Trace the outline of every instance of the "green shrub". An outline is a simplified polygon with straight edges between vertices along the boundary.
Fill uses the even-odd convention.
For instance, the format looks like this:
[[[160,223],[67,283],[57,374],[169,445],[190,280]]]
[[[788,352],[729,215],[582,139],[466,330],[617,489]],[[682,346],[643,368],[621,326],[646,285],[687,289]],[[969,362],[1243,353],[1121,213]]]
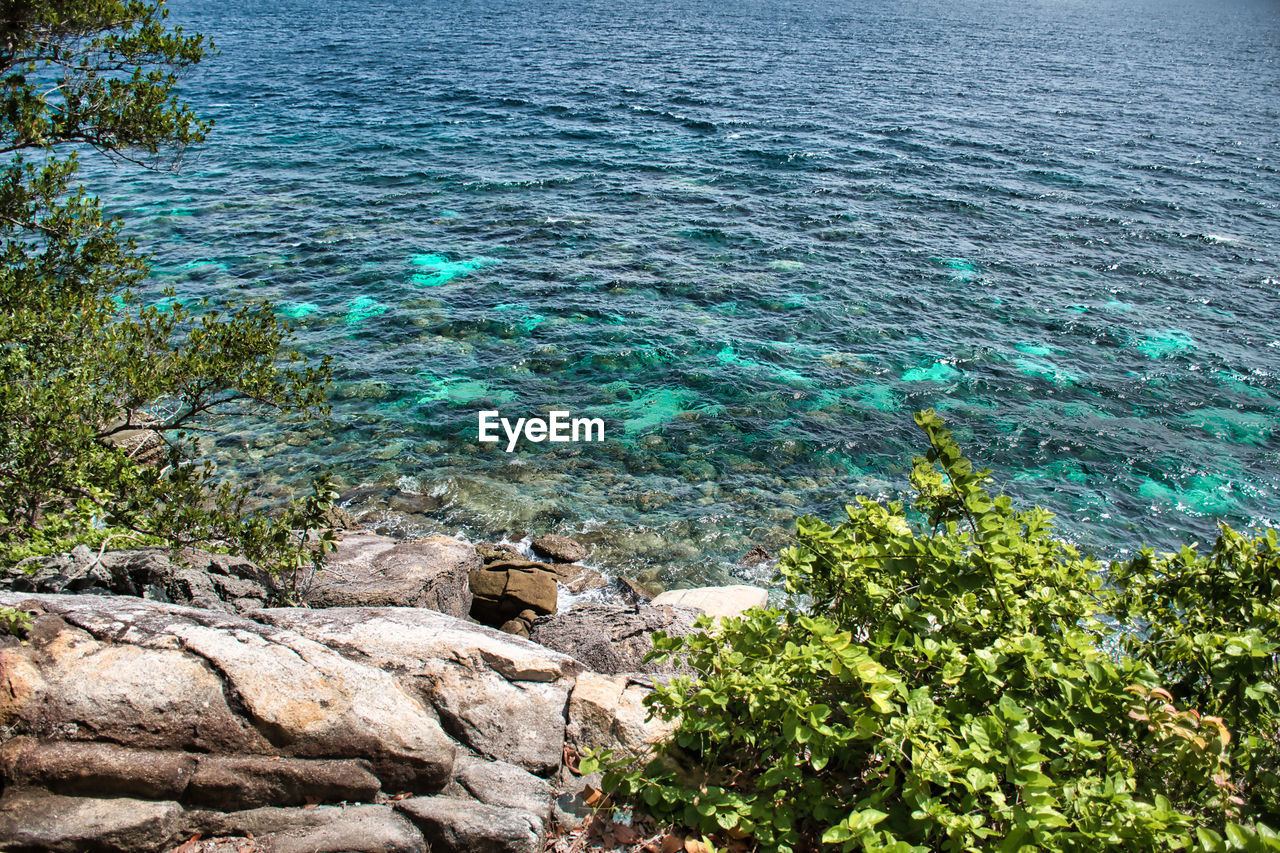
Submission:
[[[1189,547],[1176,554],[1158,556],[1146,549],[1132,560],[1112,566],[1110,579],[1117,589],[1115,611],[1118,619],[1135,630],[1122,636],[1123,651],[1159,671],[1174,701],[1186,706],[1210,710],[1236,735],[1231,758],[1247,815],[1273,823],[1280,814],[1280,697],[1277,693],[1277,652],[1280,648],[1280,539],[1274,529],[1252,540],[1224,525],[1210,554],[1204,557]]]
[[[914,508],[859,498],[838,527],[807,517],[797,522],[797,545],[782,554],[779,579],[803,604],[797,611],[755,610],[739,618],[701,623],[702,633],[655,640],[656,655],[683,655],[694,673],[659,687],[647,700],[654,715],[679,724],[649,763],[611,771],[607,783],[655,817],[731,838],[747,837],[769,852],[824,847],[885,851],[1280,848],[1269,829],[1240,820],[1264,815],[1239,775],[1241,752],[1222,718],[1233,706],[1211,690],[1170,695],[1173,660],[1131,651],[1147,641],[1133,634],[1119,653],[1109,609],[1120,594],[1103,587],[1101,565],[1052,536],[1049,512],[1019,509],[984,488],[990,472],[973,470],[932,410],[916,415],[931,447],[913,468]],[[1229,659],[1247,658],[1260,668],[1237,674],[1242,715],[1262,708],[1263,688],[1263,638],[1254,637]],[[1249,563],[1271,543],[1245,547],[1237,536],[1221,549],[1221,560]],[[1221,629],[1233,612],[1209,589],[1203,617]],[[1141,606],[1145,586],[1119,598],[1152,625],[1167,615]],[[1147,576],[1138,561],[1124,580]],[[1273,730],[1255,720],[1258,738]]]

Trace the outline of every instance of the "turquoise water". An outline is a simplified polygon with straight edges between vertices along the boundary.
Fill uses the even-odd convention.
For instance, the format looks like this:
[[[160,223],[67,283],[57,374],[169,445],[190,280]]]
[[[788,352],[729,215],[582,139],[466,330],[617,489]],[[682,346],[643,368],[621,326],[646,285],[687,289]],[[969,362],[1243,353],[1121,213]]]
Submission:
[[[1110,554],[1144,540],[1161,545],[1212,535],[1214,517],[1242,524],[1275,520],[1280,481],[1280,20],[1276,4],[1185,2],[627,2],[324,3],[172,0],[173,20],[211,35],[222,51],[183,83],[189,99],[218,126],[176,174],[92,167],[90,182],[157,258],[152,284],[188,299],[229,296],[274,299],[310,355],[332,354],[338,379],[332,423],[277,432],[231,423],[210,449],[224,471],[276,493],[324,469],[335,472],[350,504],[392,531],[442,530],[485,536],[559,529],[591,540],[599,562],[649,580],[723,579],[751,545],[782,546],[795,513],[833,515],[852,493],[896,494],[919,442],[910,413],[931,405],[947,414],[971,453],[1021,498],[1053,508],[1069,536]],[[495,408],[514,419],[555,407],[607,421],[604,444],[525,446],[514,455],[476,441],[476,411]]]

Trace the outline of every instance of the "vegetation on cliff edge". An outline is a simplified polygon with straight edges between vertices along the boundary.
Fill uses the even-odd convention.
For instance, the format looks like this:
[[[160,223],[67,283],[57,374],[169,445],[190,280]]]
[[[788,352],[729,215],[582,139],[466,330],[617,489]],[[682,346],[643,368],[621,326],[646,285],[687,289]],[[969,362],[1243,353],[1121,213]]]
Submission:
[[[0,168],[0,520],[0,565],[84,543],[96,546],[137,542],[228,547],[286,575],[319,559],[328,537],[310,535],[334,497],[326,484],[268,515],[248,511],[248,492],[215,482],[211,466],[193,464],[192,436],[221,414],[322,413],[328,366],[310,366],[289,348],[290,336],[267,303],[185,307],[172,300],[143,305],[136,294],[148,274],[148,261],[95,199],[74,183],[80,156],[99,156],[152,168],[175,167],[186,147],[201,140],[209,129],[178,97],[179,76],[204,59],[211,46],[201,37],[167,25],[163,0],[6,0],[0,3],[0,150],[11,159]],[[119,439],[161,437],[160,459],[144,465],[135,454],[143,444]]]
[[[657,639],[655,654],[685,656],[693,672],[658,688],[647,700],[653,713],[678,725],[648,763],[614,769],[605,787],[654,817],[692,827],[735,849],[913,851],[1280,849],[1280,839],[1267,827],[1280,817],[1280,709],[1275,688],[1280,617],[1280,547],[1274,530],[1251,540],[1225,527],[1210,555],[1190,549],[1163,558],[1147,551],[1109,570],[1052,535],[1050,513],[1020,508],[987,490],[989,472],[974,470],[932,410],[916,415],[930,446],[911,471],[914,507],[857,498],[838,527],[808,517],[798,521],[798,544],[782,554],[778,578],[798,600],[796,611],[754,610],[738,618],[703,624],[701,634]]]

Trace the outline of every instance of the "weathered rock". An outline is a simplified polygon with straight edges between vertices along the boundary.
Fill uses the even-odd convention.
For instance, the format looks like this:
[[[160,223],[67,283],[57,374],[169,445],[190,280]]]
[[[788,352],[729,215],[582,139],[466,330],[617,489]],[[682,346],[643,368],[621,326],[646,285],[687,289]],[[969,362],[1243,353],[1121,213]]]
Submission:
[[[596,570],[577,564],[556,564],[552,567],[556,573],[558,581],[571,593],[580,594],[589,590],[602,588],[608,585],[608,582],[602,574]]]
[[[372,533],[358,533],[343,538],[323,569],[317,575],[304,599],[314,607],[378,606],[423,607],[465,618],[471,610],[470,572],[481,567],[480,559],[472,546],[449,537],[435,536],[420,540],[402,542]]]
[[[373,800],[380,790],[380,783],[360,760],[306,760],[261,756],[197,755],[179,751],[129,749],[108,743],[42,742],[26,736],[11,739],[0,750],[7,785],[40,786],[58,794],[89,796],[129,796],[181,801],[185,804],[230,810],[268,805],[287,806],[324,802]]]
[[[73,594],[86,593],[130,595],[216,610],[235,611],[249,607],[261,607],[272,597],[273,583],[267,574],[244,558],[186,549],[175,563],[167,549],[154,547],[106,551],[101,556],[84,546],[77,546],[71,553],[48,558],[32,558],[9,570],[0,579],[0,587],[22,592],[60,593]]]
[[[83,631],[57,630],[43,647],[0,649],[15,689],[0,693],[0,721],[16,716],[33,735],[52,728],[58,737],[83,739],[82,726],[94,737],[142,747],[206,748],[210,751],[280,754],[305,758],[367,757],[389,790],[435,791],[448,782],[456,749],[433,716],[386,672],[349,659],[294,632],[228,615],[123,597],[0,595],[0,604],[34,601]],[[229,713],[225,693],[252,725]]]
[[[122,449],[136,462],[145,466],[156,466],[166,462],[169,456],[169,445],[162,433],[149,427],[147,423],[158,425],[154,420],[143,418],[139,424],[136,419],[132,425],[122,416],[106,428],[110,432],[105,439],[108,443]],[[126,425],[134,427],[125,429]]]
[[[607,676],[594,673],[582,673],[570,696],[566,740],[582,754],[590,750],[607,749],[638,756],[647,753],[651,745],[672,732],[675,725],[658,720],[650,720],[643,699],[653,690],[649,684],[627,675]]]
[[[569,538],[553,534],[549,534],[534,539],[531,544],[532,550],[538,555],[560,563],[575,563],[586,558],[588,552],[585,546]]]
[[[426,838],[432,850],[460,853],[542,853],[546,834],[545,825],[538,817],[519,810],[499,807],[463,799],[446,797],[410,798],[397,803],[397,807],[415,823]]]
[[[537,616],[532,610],[524,610],[514,618],[503,623],[499,628],[502,632],[528,639],[534,621],[536,620]]]
[[[474,597],[470,616],[485,624],[499,626],[528,608],[541,615],[555,613],[558,596],[554,571],[542,564],[512,560],[493,563],[470,573],[470,588]]]
[[[325,525],[339,531],[357,530],[358,523],[354,516],[347,509],[337,506],[332,506],[323,513],[322,520]]]
[[[610,591],[615,597],[624,603],[634,606],[646,605],[652,601],[653,595],[648,589],[633,580],[623,577],[618,577],[609,583]]]
[[[12,732],[59,740],[106,740],[135,748],[230,752],[265,753],[274,749],[262,733],[229,707],[221,676],[204,660],[180,651],[176,639],[169,648],[145,648],[101,642],[85,631],[67,625],[57,614],[41,616],[31,631],[29,645],[0,648],[0,670],[5,673],[6,689],[0,692],[0,724]],[[63,605],[99,608],[104,619],[109,619],[118,602],[141,600],[92,596],[27,596],[0,594],[0,603],[44,610]]]
[[[470,757],[461,757],[455,766],[455,780],[463,791],[482,803],[524,811],[539,817],[545,822],[551,818],[552,788],[548,782],[506,762],[485,761]]]
[[[74,853],[86,850],[135,852],[162,849],[173,839],[182,811],[178,803],[124,798],[98,799],[60,796],[35,789],[6,789],[0,800],[0,850],[33,850]]]
[[[501,543],[481,543],[475,547],[483,562],[488,563],[507,560],[520,560],[524,557],[515,546]]]
[[[369,801],[375,798],[382,785],[361,760],[306,760],[258,756],[205,756],[200,759],[183,798],[185,803],[228,811],[268,806],[296,806],[326,802]]]
[[[372,665],[399,672],[407,683],[412,683],[436,709],[449,732],[478,752],[537,773],[550,773],[560,764],[563,741],[563,715],[572,681],[582,666],[571,658],[501,632],[424,610],[338,608],[325,610],[277,609],[259,611],[255,617],[274,625],[285,627],[332,647],[341,648]]]
[[[217,812],[188,812],[183,821],[183,839],[196,834],[207,836],[252,836],[255,845],[252,849],[266,853],[426,853],[428,848],[421,834],[412,823],[388,805],[357,805],[344,807],[324,806],[313,808],[260,808],[224,814]],[[237,850],[232,845],[227,851]]]
[[[183,752],[130,749],[107,743],[61,742],[42,742],[24,736],[11,739],[0,748],[0,763],[3,767],[6,786],[41,786],[55,793],[69,795],[128,796],[159,800],[177,800],[181,798],[196,767],[197,756]]]
[[[626,672],[669,672],[676,668],[671,662],[646,664],[643,659],[652,648],[651,634],[660,629],[672,635],[681,635],[689,632],[698,613],[693,610],[664,606],[642,605],[634,607],[596,603],[586,603],[572,609],[538,621],[532,629],[531,639],[535,642],[573,657],[593,671],[610,674]]]
[[[739,615],[752,607],[765,607],[768,602],[768,592],[762,588],[745,585],[732,585],[674,590],[665,591],[653,599],[653,604],[697,609],[713,617],[730,617]]]
[[[565,769],[556,794],[552,802],[553,823],[562,829],[573,830],[580,829],[595,810],[587,801],[588,787],[598,790],[603,788],[603,772],[599,771],[583,776],[573,774]]]

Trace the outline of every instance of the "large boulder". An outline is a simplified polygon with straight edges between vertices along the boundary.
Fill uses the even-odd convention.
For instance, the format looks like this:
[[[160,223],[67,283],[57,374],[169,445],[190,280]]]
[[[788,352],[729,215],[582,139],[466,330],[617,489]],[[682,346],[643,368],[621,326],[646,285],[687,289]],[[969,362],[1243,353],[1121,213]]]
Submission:
[[[609,674],[645,672],[657,673],[674,671],[677,667],[670,662],[645,663],[644,658],[652,648],[652,634],[660,629],[671,635],[683,635],[690,631],[699,611],[662,605],[640,605],[632,606],[598,603],[584,603],[572,609],[537,621],[533,626],[530,637],[534,642],[571,656],[594,672]]]
[[[762,588],[746,585],[731,585],[672,590],[661,593],[652,600],[652,604],[695,609],[714,617],[731,617],[740,615],[748,609],[767,606],[768,600],[768,591]]]
[[[314,607],[422,607],[464,618],[470,613],[472,601],[468,575],[482,564],[472,545],[444,536],[434,536],[419,540],[400,541],[372,533],[359,533],[346,536],[340,540],[336,551],[328,557],[324,568],[318,572],[303,600]]]
[[[437,791],[449,781],[456,749],[433,714],[383,670],[350,659],[295,632],[229,615],[124,597],[75,596],[0,596],[0,603],[49,613],[35,625],[30,644],[0,649],[0,661],[9,676],[10,690],[0,692],[0,722],[13,732],[57,740],[111,740],[126,746],[323,758],[365,757],[387,790],[425,792]]]
[[[193,549],[181,551],[175,560],[167,548],[154,547],[114,550],[99,554],[82,545],[68,553],[44,558],[30,558],[0,575],[0,588],[21,592],[80,594],[85,593],[127,595],[209,609],[236,612],[264,606],[272,597],[276,585],[267,574],[245,558]]]
[[[447,732],[480,754],[544,776],[557,770],[563,757],[564,713],[570,688],[582,666],[570,657],[486,627],[467,623],[428,610],[343,608],[312,610],[290,608],[258,611],[254,617],[354,655],[374,666],[399,673],[402,681],[415,687],[426,702],[435,708]]]
[[[206,659],[183,652],[176,641],[168,647],[146,648],[99,639],[90,632],[67,624],[56,612],[37,618],[26,644],[0,648],[0,671],[4,672],[6,689],[0,692],[0,723],[10,735],[25,734],[47,740],[108,740],[131,748],[270,754],[274,747],[260,730],[230,707],[224,679]],[[104,621],[110,618],[118,602],[139,600],[102,597],[0,595],[0,603],[36,610],[59,608],[65,612],[97,606]]]

